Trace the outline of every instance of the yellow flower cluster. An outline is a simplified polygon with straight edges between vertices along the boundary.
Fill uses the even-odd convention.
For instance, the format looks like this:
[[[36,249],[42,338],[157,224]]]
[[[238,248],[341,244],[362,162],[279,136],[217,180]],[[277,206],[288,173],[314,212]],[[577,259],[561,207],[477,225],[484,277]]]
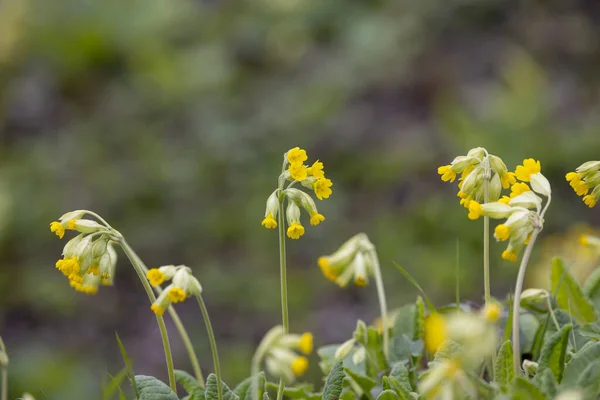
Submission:
[[[577,168],[575,172],[570,172],[566,174],[566,179],[577,195],[583,197],[582,199],[587,206],[591,208],[595,206],[600,198],[600,161],[588,161]]]
[[[295,350],[305,355],[311,354],[313,350],[313,335],[308,332],[301,334],[285,334],[281,326],[276,326],[267,333],[259,345],[255,357],[260,362],[264,360],[267,371],[274,376],[283,378],[285,382],[290,383],[294,382],[296,378],[302,376],[307,370],[309,366],[309,361],[304,355],[298,355]]]
[[[81,233],[66,243],[63,250],[63,258],[58,260],[54,266],[67,277],[71,287],[80,292],[88,294],[96,294],[100,285],[112,285],[112,280],[117,259],[117,255],[114,249],[106,228],[95,221],[81,218],[87,212],[78,210],[63,215],[59,220],[50,223],[50,230],[62,239],[66,230],[75,230]]]
[[[318,212],[315,202],[308,194],[291,186],[299,182],[303,186],[314,191],[317,198],[321,200],[330,196],[332,192],[331,187],[333,183],[325,177],[323,163],[317,160],[310,167],[303,164],[307,159],[306,150],[295,147],[284,154],[284,170],[279,179],[278,188],[267,198],[265,216],[261,224],[268,229],[275,229],[278,225],[277,219],[285,200],[289,201],[284,215],[287,222],[287,236],[292,239],[298,239],[305,234],[305,229],[300,220],[301,213],[300,208],[304,208],[308,212],[311,225],[316,226],[325,220],[324,216]],[[286,189],[282,188],[286,180],[291,182]]]
[[[354,281],[355,286],[363,287],[368,284],[368,277],[373,276],[375,271],[374,261],[373,245],[363,232],[354,236],[347,241],[335,252],[330,255],[319,257],[318,264],[324,276],[329,280],[336,283],[339,287],[346,287],[350,281]]]
[[[146,273],[146,277],[152,286],[158,286],[169,280],[173,280],[160,294],[151,306],[151,310],[158,316],[162,316],[167,308],[173,303],[177,303],[185,301],[189,296],[196,295],[200,295],[202,290],[201,286],[197,279],[193,276],[190,268],[183,265],[177,266],[169,265],[151,269]]]

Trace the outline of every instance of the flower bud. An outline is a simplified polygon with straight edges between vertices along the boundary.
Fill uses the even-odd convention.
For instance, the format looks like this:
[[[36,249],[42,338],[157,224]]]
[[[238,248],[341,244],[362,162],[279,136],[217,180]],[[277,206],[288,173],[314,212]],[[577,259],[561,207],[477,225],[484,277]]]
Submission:
[[[530,175],[530,180],[531,188],[536,192],[546,197],[550,196],[551,190],[550,184],[546,177],[540,173]]]
[[[286,212],[287,221],[289,225],[300,220],[301,215],[301,211],[296,202],[292,201],[288,201]]]
[[[500,176],[498,174],[494,174],[491,179],[489,183],[489,201],[495,202],[496,201],[500,198],[502,187]]]
[[[542,199],[533,192],[532,191],[528,191],[514,197],[509,201],[509,205],[515,207],[521,207],[529,209],[535,209],[539,210],[541,207]]]
[[[538,370],[539,364],[536,362],[531,361],[526,359],[527,360],[524,360],[522,365],[523,369],[528,377],[531,377],[535,376]]]
[[[62,215],[58,220],[62,222],[66,221],[67,222],[71,220],[77,220],[81,218],[86,212],[86,210],[76,210],[74,211],[68,212]]]
[[[70,258],[75,256],[76,254],[76,250],[78,246],[81,242],[85,235],[81,234],[72,239],[64,246],[62,254],[63,254],[64,258]]]
[[[505,164],[501,158],[494,155],[489,155],[489,156],[490,167],[500,176],[501,176],[508,171],[506,166]]]
[[[458,156],[452,161],[451,166],[451,170],[456,173],[461,173],[468,167],[476,163],[479,163],[479,160],[473,157],[465,156]]]
[[[597,172],[600,168],[600,161],[588,161],[579,166],[575,171],[582,175],[586,175],[590,173]]]
[[[465,178],[462,183],[461,191],[468,194],[472,193],[481,186],[483,178],[483,174],[484,172],[482,167],[478,166],[471,171]]]
[[[100,257],[105,254],[107,250],[108,240],[110,239],[106,238],[100,238],[93,243],[92,250],[92,257],[95,259]]]
[[[467,154],[468,157],[473,157],[478,159],[479,160],[483,160],[484,157],[486,153],[485,149],[480,147],[479,147],[469,150],[469,152]]]
[[[494,219],[498,219],[505,218],[509,217],[515,210],[509,205],[498,202],[491,203],[482,204],[481,208],[482,214]]]
[[[97,232],[100,230],[105,229],[105,227],[97,222],[93,220],[85,219],[80,219],[76,220],[70,220],[69,225],[69,229],[72,229],[82,233],[92,233]]]

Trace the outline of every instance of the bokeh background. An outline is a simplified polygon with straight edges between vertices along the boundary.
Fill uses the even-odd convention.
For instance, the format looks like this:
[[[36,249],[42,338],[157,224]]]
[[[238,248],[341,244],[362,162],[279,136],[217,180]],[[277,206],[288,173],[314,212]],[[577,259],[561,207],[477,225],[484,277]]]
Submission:
[[[320,158],[334,184],[332,197],[318,204],[327,219],[320,227],[309,227],[303,239],[288,243],[291,326],[293,331],[314,331],[317,345],[340,342],[351,336],[357,318],[372,322],[378,310],[374,288],[341,290],[320,275],[315,258],[332,251],[355,232],[365,231],[378,248],[391,309],[414,299],[417,293],[393,267],[392,260],[409,270],[439,305],[453,301],[458,251],[461,298],[482,302],[481,221],[469,221],[455,196],[456,186],[439,181],[436,168],[473,147],[483,146],[513,167],[527,157],[538,158],[554,187],[553,203],[527,285],[545,286],[549,256],[560,252],[588,272],[598,259],[576,243],[577,231],[600,222],[597,210],[588,210],[565,183],[564,174],[587,160],[600,158],[600,3],[593,0],[518,1],[514,0],[250,0],[105,0],[0,0],[0,332],[9,349],[10,399],[29,391],[40,399],[99,399],[102,379],[123,366],[113,332],[120,334],[138,373],[166,377],[158,331],[141,285],[123,255],[120,259],[114,288],[102,288],[96,297],[75,293],[54,266],[64,244],[48,231],[48,224],[67,210],[83,208],[97,211],[121,231],[149,266],[184,263],[192,267],[202,283],[219,342],[225,378],[232,385],[248,375],[251,355],[264,332],[280,321],[277,234],[260,227],[266,199],[276,185],[283,151],[295,146],[306,148],[311,162]],[[212,369],[206,332],[195,304],[179,305],[206,373]],[[500,260],[501,244],[491,245],[493,294],[502,299],[511,291],[517,266]],[[171,333],[177,368],[189,368],[187,357],[175,331]],[[318,383],[319,371],[314,361],[306,380]]]

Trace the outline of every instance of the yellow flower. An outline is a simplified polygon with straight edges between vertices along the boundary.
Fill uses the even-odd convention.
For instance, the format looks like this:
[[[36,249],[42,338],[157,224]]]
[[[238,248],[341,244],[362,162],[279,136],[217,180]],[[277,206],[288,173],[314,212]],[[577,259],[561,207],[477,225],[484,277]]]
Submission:
[[[330,263],[327,257],[319,257],[318,262],[318,264],[324,276],[329,280],[333,282],[335,282],[338,277],[338,276],[330,265]]]
[[[571,187],[575,188],[575,187],[582,179],[581,175],[579,173],[575,172],[570,172],[566,174],[566,179],[570,184]]]
[[[273,217],[271,213],[268,213],[266,217],[263,220],[261,224],[267,228],[268,229],[274,229],[277,227],[277,223],[275,219]]]
[[[481,213],[481,205],[477,201],[471,200],[468,207],[469,212],[468,217],[469,219],[474,220],[478,219],[482,214]]]
[[[516,253],[507,249],[503,251],[502,256],[503,259],[508,261],[515,262],[517,261],[517,257],[518,257]]]
[[[65,233],[65,229],[63,225],[59,222],[57,221],[55,221],[50,224],[50,231],[53,232],[61,239],[63,238]]]
[[[510,228],[503,224],[501,224],[495,227],[495,235],[498,240],[503,241],[507,240],[509,238],[510,232]]]
[[[592,208],[597,204],[597,200],[595,196],[591,194],[583,197],[583,200],[586,205],[590,208]]]
[[[313,184],[313,188],[316,196],[321,200],[324,198],[328,198],[332,194],[332,190],[330,188],[333,184],[331,180],[326,178],[321,178]]]
[[[294,179],[298,181],[302,181],[306,179],[307,177],[307,167],[300,162],[296,162],[298,163],[294,163],[290,164],[289,168],[290,176]]]
[[[292,371],[295,376],[301,376],[305,373],[308,368],[309,365],[308,360],[306,357],[301,356],[296,358],[292,361],[291,367]]]
[[[359,287],[365,287],[368,283],[366,276],[358,275],[356,275],[354,281],[355,285]]]
[[[507,189],[516,182],[515,174],[511,172],[505,172],[500,176],[502,187],[505,189]]]
[[[87,274],[94,274],[92,275],[97,276],[101,273],[99,273],[99,268],[97,264],[94,264],[90,266],[87,271]]]
[[[307,332],[303,334],[302,334],[299,341],[299,345],[298,345],[301,352],[308,355],[312,352],[313,348],[313,336],[311,333]]]
[[[510,196],[511,199],[528,191],[530,191],[530,188],[526,183],[520,182],[513,185],[512,184]]]
[[[315,213],[311,215],[310,220],[310,224],[314,226],[321,224],[319,223],[325,220],[325,218],[322,214],[318,213]]]
[[[287,159],[290,164],[297,163],[302,163],[307,160],[307,155],[305,150],[298,148],[300,147],[296,147],[291,149],[285,154]]]
[[[161,316],[164,314],[165,310],[163,307],[157,304],[152,304],[151,309],[157,316]]]
[[[318,160],[314,162],[312,166],[308,168],[308,175],[317,178],[323,178],[325,177],[323,169],[324,167],[323,163]]]
[[[78,273],[80,268],[78,260],[76,257],[70,257],[72,258],[61,259],[56,262],[56,268],[60,271],[66,276],[69,276],[74,273]]]
[[[287,236],[292,239],[298,239],[303,235],[305,231],[303,226],[298,222],[292,222],[290,226],[288,227],[287,232]]]
[[[578,196],[582,196],[588,194],[589,190],[589,186],[583,181],[579,181],[577,184],[573,185],[573,188],[576,193]]]
[[[483,310],[483,315],[485,319],[491,322],[495,322],[500,318],[502,313],[502,309],[501,306],[494,302],[487,303]]]
[[[151,268],[153,269],[148,270],[146,276],[152,286],[158,286],[162,284],[165,280],[165,276],[160,270],[156,268]]]
[[[470,196],[468,196],[461,199],[460,204],[464,206],[467,210],[468,209],[471,201],[472,200]]]
[[[498,201],[500,203],[508,205],[509,201],[510,201],[510,197],[506,196],[502,196]]]
[[[585,235],[580,235],[578,239],[579,243],[584,246],[587,246],[589,243],[588,237]]]
[[[446,322],[444,316],[438,313],[433,313],[427,317],[426,316],[424,327],[424,340],[427,351],[431,354],[435,354],[447,339]]]
[[[169,291],[167,295],[168,298],[171,302],[176,303],[184,301],[186,298],[186,294],[183,289],[176,287],[172,287]]]
[[[541,172],[541,166],[540,162],[530,158],[524,160],[522,165],[517,166],[515,172],[516,178],[524,182],[530,182],[530,175],[535,174]]]
[[[440,166],[437,171],[440,176],[441,174],[441,179],[445,182],[449,182],[447,181],[453,182],[456,178],[456,173],[451,169],[451,165],[447,165],[443,166]],[[464,173],[463,176],[467,176]]]
[[[74,230],[76,227],[76,221],[75,219],[71,219],[70,221],[69,219],[68,225],[68,229],[70,230]]]

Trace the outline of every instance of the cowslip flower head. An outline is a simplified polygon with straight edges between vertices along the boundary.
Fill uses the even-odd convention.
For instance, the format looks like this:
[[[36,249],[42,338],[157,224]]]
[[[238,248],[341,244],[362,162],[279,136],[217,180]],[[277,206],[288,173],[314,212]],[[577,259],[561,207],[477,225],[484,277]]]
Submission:
[[[600,199],[600,161],[588,161],[578,167],[575,172],[570,172],[566,174],[566,179],[578,196],[582,196],[583,203],[591,208],[595,207]]]
[[[296,334],[285,334],[282,326],[276,326],[266,333],[258,347],[254,358],[260,363],[264,361],[267,371],[273,376],[283,378],[286,383],[292,383],[306,372],[309,366],[308,360],[305,356],[297,354],[297,351],[309,356],[313,349],[313,335],[307,332],[300,335]]]
[[[329,255],[319,257],[318,264],[324,276],[329,280],[336,283],[339,287],[347,287],[352,280],[356,286],[363,287],[367,285],[370,276],[374,276],[375,271],[374,246],[363,232],[350,238],[335,252]]]
[[[536,161],[534,158],[529,158],[524,160],[522,165],[517,166],[515,170],[515,175],[518,180],[525,182],[530,182],[531,175],[541,172],[541,166],[540,161]]]
[[[202,288],[198,280],[194,277],[190,268],[184,265],[175,266],[171,265],[161,267],[157,269],[150,269],[146,275],[151,285],[156,286],[167,281],[171,281],[171,283],[165,287],[156,299],[151,306],[151,310],[158,316],[162,316],[167,308],[172,304],[185,301],[188,297],[195,296],[199,296],[202,292]]]

